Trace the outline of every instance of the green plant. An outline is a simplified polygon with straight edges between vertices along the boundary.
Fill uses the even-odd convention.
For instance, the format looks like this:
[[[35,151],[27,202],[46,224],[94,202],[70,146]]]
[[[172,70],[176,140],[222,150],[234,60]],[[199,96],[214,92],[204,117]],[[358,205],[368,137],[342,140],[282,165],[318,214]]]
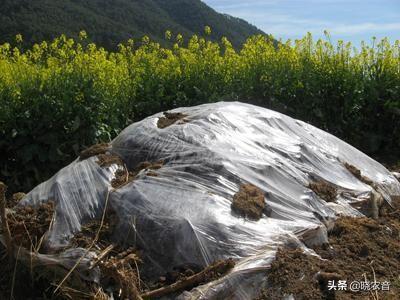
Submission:
[[[169,32],[165,35],[174,45],[170,48],[163,47],[147,38],[140,41],[131,40],[119,46],[117,52],[109,52],[85,40],[87,34],[81,33],[79,42],[62,36],[49,43],[43,42],[25,50],[6,44],[0,46],[0,175],[10,186],[11,190],[27,191],[76,157],[83,147],[102,141],[109,141],[130,123],[157,112],[177,107],[222,100],[239,100],[274,109],[311,123],[340,137],[369,153],[398,151],[400,147],[400,41],[391,44],[386,38],[369,46],[365,44],[357,51],[348,43],[340,42],[335,45],[327,40],[313,41],[311,34],[298,41],[276,44],[272,38],[260,35],[251,37],[243,46],[241,51],[237,51],[225,37],[219,44],[194,35],[184,47],[181,36]]]

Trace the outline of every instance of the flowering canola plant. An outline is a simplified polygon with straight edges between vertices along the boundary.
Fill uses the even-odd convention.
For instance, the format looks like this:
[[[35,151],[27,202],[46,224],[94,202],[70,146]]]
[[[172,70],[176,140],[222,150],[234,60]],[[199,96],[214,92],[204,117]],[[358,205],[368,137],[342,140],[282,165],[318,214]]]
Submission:
[[[73,159],[82,148],[100,141],[108,141],[130,123],[149,115],[176,107],[196,105],[201,103],[224,100],[238,100],[274,109],[311,123],[344,139],[367,152],[382,151],[392,151],[400,149],[400,41],[390,43],[387,38],[380,41],[374,39],[372,45],[362,44],[358,50],[343,41],[333,44],[329,37],[315,41],[310,34],[299,40],[282,42],[263,35],[250,37],[241,49],[237,49],[224,37],[219,43],[206,40],[212,29],[206,26],[205,37],[193,36],[187,41],[182,35],[167,31],[165,35],[167,46],[162,46],[145,37],[140,40],[130,40],[119,45],[117,51],[108,51],[89,42],[85,32],[81,32],[76,41],[63,35],[50,42],[43,42],[26,49],[22,45],[23,36],[17,35],[15,45],[6,44],[0,45],[0,174],[15,189],[28,190]]]

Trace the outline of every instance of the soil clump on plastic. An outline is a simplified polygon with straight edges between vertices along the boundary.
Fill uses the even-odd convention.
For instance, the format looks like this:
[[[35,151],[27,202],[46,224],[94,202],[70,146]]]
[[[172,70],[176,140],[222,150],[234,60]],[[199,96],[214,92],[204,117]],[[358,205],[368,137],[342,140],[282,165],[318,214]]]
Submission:
[[[130,182],[132,182],[136,176],[137,175],[132,172],[130,172],[124,169],[119,169],[115,172],[114,177],[111,181],[111,186],[115,189],[121,188],[122,187]]]
[[[101,144],[97,144],[93,145],[86,149],[82,151],[81,152],[79,157],[81,161],[89,158],[100,154],[104,154],[110,149],[110,145],[107,143],[99,143]]]
[[[102,168],[107,168],[113,165],[117,165],[119,168],[115,171],[114,176],[111,181],[111,186],[115,189],[120,188],[127,184],[135,179],[137,173],[128,170],[125,165],[122,159],[117,155],[112,154],[108,153],[102,153],[97,155],[97,159],[96,163]]]
[[[183,124],[188,122],[187,118],[186,120],[187,115],[179,112],[177,113],[163,112],[164,116],[159,118],[157,122],[157,127],[161,129],[168,127],[176,123],[177,121],[179,125],[180,124]],[[179,121],[180,121],[182,122],[178,122]]]
[[[115,172],[114,177],[111,181],[111,186],[115,189],[121,188],[130,182],[134,181],[139,174],[143,169],[147,171],[146,176],[156,177],[159,175],[154,171],[160,169],[164,165],[164,161],[152,162],[145,161],[138,164],[135,169],[131,171],[126,169],[126,166],[120,165],[122,167]]]
[[[336,200],[337,194],[337,188],[333,186],[333,185],[321,180],[313,182],[309,183],[309,188],[322,199],[328,202],[333,202]]]
[[[234,195],[232,205],[231,203],[231,208],[233,212],[241,216],[254,220],[259,220],[262,216],[265,206],[264,194],[262,190],[255,186],[251,184],[242,184],[238,192]]]
[[[119,156],[110,154],[101,154],[97,155],[98,160],[96,162],[99,166],[105,168],[105,167],[109,167],[114,164],[116,164],[122,166],[123,166],[123,162],[121,158]]]
[[[395,299],[400,293],[400,211],[400,197],[393,197],[394,209],[384,211],[378,220],[367,218],[342,217],[337,220],[333,228],[329,233],[329,243],[314,247],[314,250],[324,261],[317,256],[307,255],[300,249],[279,249],[276,257],[266,278],[268,286],[263,290],[258,299],[278,299],[293,294],[296,299]],[[364,281],[372,285],[375,281],[379,283],[381,288],[389,282],[389,291],[350,291],[350,284],[355,281],[365,285]],[[329,290],[328,285],[329,280],[334,280],[337,286],[339,280],[345,280],[347,284],[346,290]]]
[[[114,189],[118,189],[135,180],[135,179],[139,174],[142,170],[147,170],[146,176],[157,177],[158,175],[155,171],[159,169],[164,165],[164,161],[151,162],[147,161],[141,162],[132,170],[128,170],[122,159],[118,155],[107,153],[102,153],[97,155],[97,159],[96,163],[101,167],[104,168],[110,167],[112,165],[117,165],[119,168],[115,171],[114,176],[111,181],[111,185]]]
[[[146,175],[152,177],[158,177],[158,173],[156,173],[152,171],[148,172],[147,171]]]
[[[143,162],[139,163],[135,169],[135,170],[137,173],[141,171],[142,170],[156,170],[160,169],[164,165],[164,161],[152,162],[144,161],[146,162]]]
[[[371,179],[363,175],[359,169],[353,165],[350,164],[346,162],[347,163],[344,163],[345,168],[355,177],[364,183],[373,187],[374,187],[375,184],[374,183]]]

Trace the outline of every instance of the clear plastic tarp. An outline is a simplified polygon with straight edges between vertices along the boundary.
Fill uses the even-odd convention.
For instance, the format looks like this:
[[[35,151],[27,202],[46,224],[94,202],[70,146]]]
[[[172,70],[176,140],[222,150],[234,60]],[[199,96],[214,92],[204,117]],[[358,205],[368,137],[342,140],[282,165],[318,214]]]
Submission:
[[[55,220],[47,237],[47,247],[55,249],[68,245],[69,239],[89,220],[101,217],[107,196],[110,205],[117,214],[118,224],[113,239],[141,248],[149,263],[144,266],[143,273],[156,277],[170,270],[172,266],[190,263],[206,266],[218,259],[235,258],[238,262],[229,274],[215,281],[182,293],[178,299],[250,299],[256,295],[278,246],[284,243],[293,243],[307,250],[307,243],[327,241],[326,228],[338,214],[362,215],[349,204],[369,196],[373,188],[354,177],[344,166],[345,162],[353,165],[374,182],[376,191],[390,204],[390,195],[400,195],[400,183],[385,167],[343,141],[306,123],[267,109],[238,102],[222,102],[172,110],[187,115],[185,122],[177,122],[166,128],[158,128],[157,122],[163,114],[159,113],[129,126],[111,142],[110,152],[121,157],[128,169],[133,169],[142,161],[164,161],[163,167],[156,171],[158,176],[148,176],[145,170],[141,171],[135,180],[118,189],[111,189],[111,181],[118,166],[99,167],[96,157],[75,161],[61,170],[52,178],[36,187],[23,199],[22,204],[37,204],[43,201],[54,200],[56,208]],[[253,184],[264,192],[266,205],[262,219],[257,221],[246,219],[231,212],[232,197],[243,183]],[[313,180],[323,180],[337,187],[339,192],[335,202],[326,202],[307,187]]]

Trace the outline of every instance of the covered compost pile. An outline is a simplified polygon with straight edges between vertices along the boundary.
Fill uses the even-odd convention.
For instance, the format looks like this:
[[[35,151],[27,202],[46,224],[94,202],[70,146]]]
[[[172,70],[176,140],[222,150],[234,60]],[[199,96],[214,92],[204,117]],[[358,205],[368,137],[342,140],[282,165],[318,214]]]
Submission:
[[[96,145],[84,151],[77,160],[31,191],[15,206],[7,209],[14,258],[20,257],[20,264],[30,266],[32,262],[35,272],[46,269],[46,279],[53,283],[51,290],[52,295],[68,298],[112,298],[219,299],[251,299],[268,290],[268,272],[279,248],[289,244],[303,253],[315,254],[314,248],[328,243],[328,234],[338,217],[367,217],[372,221],[393,208],[393,198],[400,195],[400,183],[385,167],[339,139],[310,125],[270,110],[237,102],[221,102],[159,113],[129,126],[109,144]],[[33,221],[39,210],[43,211],[39,226],[34,226],[40,221]],[[7,241],[3,232],[2,242],[6,247]]]

